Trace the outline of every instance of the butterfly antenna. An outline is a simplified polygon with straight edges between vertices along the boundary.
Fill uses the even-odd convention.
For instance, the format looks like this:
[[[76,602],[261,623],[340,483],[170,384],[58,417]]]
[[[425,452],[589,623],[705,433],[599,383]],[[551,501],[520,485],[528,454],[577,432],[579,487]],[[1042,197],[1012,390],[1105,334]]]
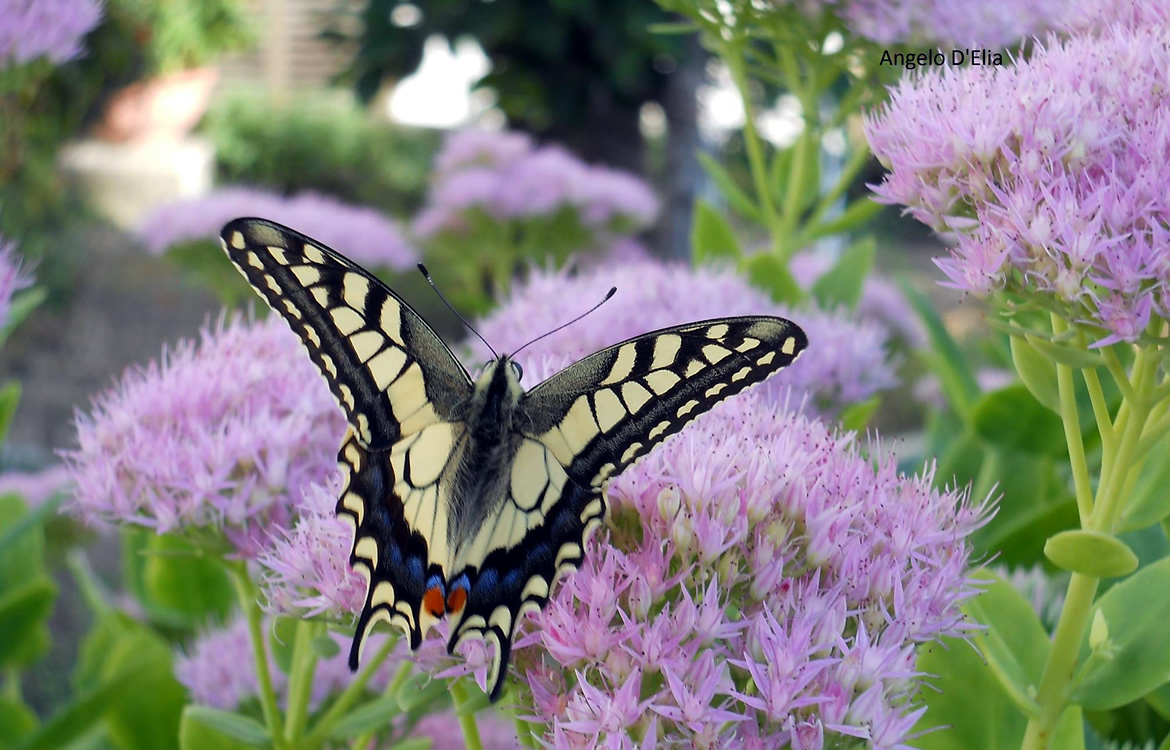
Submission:
[[[511,356],[514,357],[521,351],[531,345],[577,322],[593,312],[614,296],[617,290],[616,286],[611,288],[602,300],[585,312],[573,319],[531,340],[513,352]]]
[[[482,341],[498,360],[499,355],[487,341],[458,311],[446,298],[438,288],[432,278],[425,266],[421,262],[417,264],[418,269],[432,288],[443,302],[474,335]]]

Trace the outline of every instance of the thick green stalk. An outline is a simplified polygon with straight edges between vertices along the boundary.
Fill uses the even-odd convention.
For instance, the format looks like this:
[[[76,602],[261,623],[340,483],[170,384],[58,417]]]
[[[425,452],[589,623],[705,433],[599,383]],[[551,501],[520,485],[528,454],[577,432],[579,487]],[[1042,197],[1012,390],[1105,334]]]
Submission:
[[[1030,717],[1021,750],[1047,750],[1058,722],[1068,705],[1068,699],[1077,666],[1076,662],[1081,642],[1090,623],[1093,603],[1100,579],[1074,572],[1070,581],[1061,615],[1057,624],[1048,658],[1036,694],[1039,713]],[[1116,357],[1110,371],[1126,379],[1127,398],[1114,422],[1118,443],[1115,451],[1106,451],[1096,497],[1085,529],[1111,534],[1114,520],[1124,505],[1125,488],[1139,457],[1138,450],[1150,409],[1149,394],[1153,387],[1155,362],[1139,350],[1135,358],[1132,384],[1122,371],[1116,373]],[[1068,436],[1071,419],[1079,437],[1079,425],[1065,404],[1075,397],[1058,378],[1062,408],[1061,416]],[[1070,443],[1070,457],[1074,449]]]
[[[317,654],[312,645],[313,640],[322,632],[322,626],[307,620],[299,620],[297,624],[294,639],[289,678],[285,737],[294,748],[297,741],[304,733],[308,718],[308,710],[317,659]]]
[[[479,734],[474,713],[467,713],[457,716],[463,735],[466,750],[483,750],[482,741]],[[467,690],[459,678],[455,678],[448,683],[456,711],[467,702],[469,697]]]
[[[300,746],[307,748],[317,748],[323,744],[338,721],[345,716],[364,692],[369,681],[377,670],[388,657],[397,643],[397,637],[389,637],[373,657],[369,659],[358,674],[335,700],[316,723]],[[409,667],[409,663],[403,666]]]
[[[1071,465],[1080,522],[1083,527],[1087,525],[1091,516],[1093,507],[1092,486],[1081,435],[1072,368],[1067,365],[1056,363],[1056,368],[1061,415]],[[1060,334],[1067,330],[1067,323],[1057,315],[1052,315],[1053,333]]]
[[[265,722],[275,750],[282,750],[287,747],[282,728],[282,717],[278,707],[269,669],[267,645],[262,626],[262,613],[259,603],[259,591],[248,574],[245,562],[238,562],[228,566],[235,587],[241,610],[245,617],[254,656],[254,667],[257,674],[260,701]]]

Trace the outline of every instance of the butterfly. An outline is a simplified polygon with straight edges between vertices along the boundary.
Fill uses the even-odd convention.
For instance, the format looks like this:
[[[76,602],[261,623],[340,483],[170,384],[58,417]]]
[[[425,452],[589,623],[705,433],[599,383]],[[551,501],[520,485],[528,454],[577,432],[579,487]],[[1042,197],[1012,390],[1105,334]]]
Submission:
[[[806,333],[787,319],[764,316],[729,317],[675,326],[636,337],[594,353],[525,391],[520,364],[506,355],[497,357],[474,379],[433,329],[381,280],[330,248],[287,227],[255,217],[229,221],[220,235],[225,252],[249,283],[298,335],[345,414],[348,426],[337,457],[344,481],[336,513],[355,528],[349,564],[368,581],[348,660],[356,670],[367,636],[380,620],[402,628],[415,650],[430,627],[446,616],[450,620],[448,653],[469,637],[494,644],[487,676],[492,701],[501,696],[517,623],[524,613],[545,607],[559,577],[580,567],[588,534],[605,519],[606,507],[605,483],[713,405],[791,364],[807,346]]]

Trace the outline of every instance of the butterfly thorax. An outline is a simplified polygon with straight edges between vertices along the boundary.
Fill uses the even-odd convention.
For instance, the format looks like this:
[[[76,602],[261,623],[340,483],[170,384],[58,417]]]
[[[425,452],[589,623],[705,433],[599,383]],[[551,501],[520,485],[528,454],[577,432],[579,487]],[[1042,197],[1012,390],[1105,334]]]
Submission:
[[[507,470],[518,447],[519,437],[512,428],[520,398],[523,393],[516,368],[508,357],[502,356],[489,364],[477,379],[466,422],[466,438],[456,474],[449,534],[451,550],[458,550],[470,541],[475,532],[506,498],[510,478]]]

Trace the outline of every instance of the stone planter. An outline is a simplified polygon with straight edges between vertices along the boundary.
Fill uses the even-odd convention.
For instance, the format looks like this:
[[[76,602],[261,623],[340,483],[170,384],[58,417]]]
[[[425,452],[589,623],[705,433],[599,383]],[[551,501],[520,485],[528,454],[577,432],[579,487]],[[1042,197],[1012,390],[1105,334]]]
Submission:
[[[114,94],[107,105],[103,118],[96,131],[96,135],[103,140],[112,142],[178,141],[185,137],[198,123],[206,110],[212,91],[218,79],[218,71],[214,68],[200,68],[155,77],[132,84]]]

